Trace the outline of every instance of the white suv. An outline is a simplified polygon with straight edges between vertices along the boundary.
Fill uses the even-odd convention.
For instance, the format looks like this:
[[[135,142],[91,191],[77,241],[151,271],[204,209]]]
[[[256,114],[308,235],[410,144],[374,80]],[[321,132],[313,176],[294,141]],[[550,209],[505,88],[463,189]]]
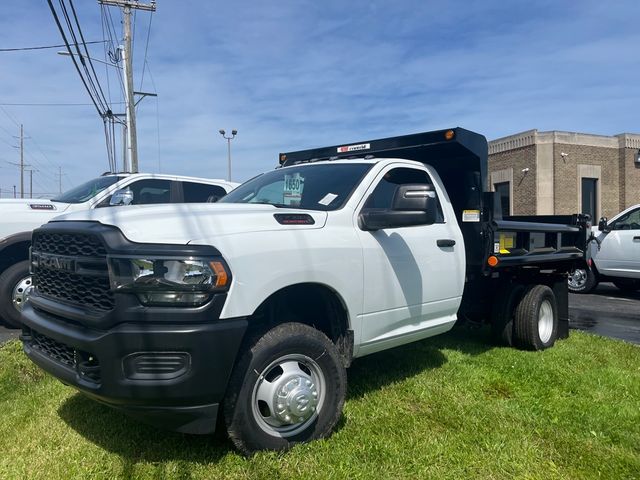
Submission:
[[[181,203],[194,203],[215,202],[239,184],[221,180],[145,173],[125,174],[107,174],[84,183],[51,200],[33,199],[0,199],[0,283],[0,320],[11,326],[19,326],[19,314],[31,285],[28,261],[32,230],[63,213],[104,208],[109,206]]]
[[[588,264],[588,268],[574,270],[569,279],[569,290],[575,293],[586,293],[594,289],[600,281],[611,281],[620,289],[627,292],[640,290],[640,203],[625,210],[609,220],[602,218],[597,228],[593,228],[594,241],[590,247],[591,258]]]

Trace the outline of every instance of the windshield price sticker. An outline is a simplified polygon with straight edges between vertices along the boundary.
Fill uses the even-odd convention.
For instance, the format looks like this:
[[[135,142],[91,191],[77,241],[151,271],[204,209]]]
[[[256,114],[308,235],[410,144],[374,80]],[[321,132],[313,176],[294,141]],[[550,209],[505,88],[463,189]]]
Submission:
[[[299,206],[300,204],[304,187],[304,178],[298,173],[291,175],[285,175],[284,180],[284,189],[283,194],[284,200],[284,204],[287,205]]]
[[[327,206],[334,200],[339,196],[333,193],[329,193],[320,200],[317,202],[322,205]]]
[[[462,220],[464,222],[480,222],[480,211],[478,210],[465,210],[463,211]]]
[[[364,144],[360,144],[347,146],[342,146],[337,148],[337,153],[341,153],[352,152],[356,151],[369,150],[370,146],[369,142]]]

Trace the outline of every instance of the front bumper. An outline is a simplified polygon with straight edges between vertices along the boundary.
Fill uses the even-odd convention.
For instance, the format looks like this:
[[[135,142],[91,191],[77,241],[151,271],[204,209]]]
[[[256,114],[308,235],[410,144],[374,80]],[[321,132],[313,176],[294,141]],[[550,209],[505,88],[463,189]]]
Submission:
[[[222,400],[247,324],[247,319],[219,320],[214,307],[191,310],[188,315],[180,309],[162,309],[167,313],[172,312],[176,320],[170,324],[165,321],[155,323],[147,314],[136,323],[130,314],[128,323],[119,323],[106,331],[71,322],[37,307],[37,299],[25,305],[22,318],[24,325],[22,338],[25,352],[32,361],[64,383],[72,386],[94,399],[156,425],[186,433],[211,433],[215,428],[218,406]]]

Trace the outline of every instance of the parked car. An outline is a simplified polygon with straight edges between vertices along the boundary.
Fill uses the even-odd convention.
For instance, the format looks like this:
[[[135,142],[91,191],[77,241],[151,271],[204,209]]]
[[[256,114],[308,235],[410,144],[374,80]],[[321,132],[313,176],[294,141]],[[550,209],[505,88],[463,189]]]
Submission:
[[[593,227],[593,241],[590,245],[590,257],[585,267],[574,270],[569,276],[569,291],[576,293],[587,293],[593,290],[600,282],[609,281],[624,292],[631,292],[640,290],[640,203],[625,210],[609,220],[602,218],[597,227]]]
[[[171,203],[215,202],[239,184],[222,180],[155,174],[135,173],[137,174],[106,174],[82,184],[51,200],[33,199],[0,199],[0,320],[10,326],[19,327],[19,314],[32,284],[28,261],[32,230],[61,214],[76,211],[93,210],[111,206]]]
[[[535,220],[507,221],[494,211],[495,193],[485,192],[488,144],[482,135],[459,128],[281,154],[281,167],[249,180],[215,204],[190,206],[171,205],[72,213],[58,218],[33,232],[32,264],[35,288],[22,313],[24,349],[29,358],[46,371],[94,399],[181,433],[213,433],[219,413],[235,446],[247,455],[261,449],[285,449],[296,443],[328,436],[339,421],[346,396],[347,368],[353,359],[449,331],[459,318],[490,322],[496,340],[524,349],[541,350],[568,336],[568,299],[566,274],[583,258],[587,223],[555,224]],[[546,245],[525,249],[531,233],[545,233]],[[72,246],[58,240],[64,234],[75,238]],[[75,294],[89,283],[88,295]]]

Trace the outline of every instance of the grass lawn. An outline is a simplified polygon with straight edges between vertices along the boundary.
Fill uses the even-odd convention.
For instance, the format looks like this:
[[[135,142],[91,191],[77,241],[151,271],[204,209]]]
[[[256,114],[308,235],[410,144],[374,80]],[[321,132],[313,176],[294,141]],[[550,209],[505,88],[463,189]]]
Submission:
[[[299,446],[287,453],[261,453],[247,460],[234,451],[224,437],[197,437],[166,432],[141,424],[84,397],[45,374],[27,360],[16,341],[0,347],[0,479],[117,478],[293,478],[483,478],[640,478],[640,347],[576,332],[549,351],[537,353],[488,346],[485,330],[462,330],[355,361],[349,372],[349,395],[338,431],[329,439]]]

